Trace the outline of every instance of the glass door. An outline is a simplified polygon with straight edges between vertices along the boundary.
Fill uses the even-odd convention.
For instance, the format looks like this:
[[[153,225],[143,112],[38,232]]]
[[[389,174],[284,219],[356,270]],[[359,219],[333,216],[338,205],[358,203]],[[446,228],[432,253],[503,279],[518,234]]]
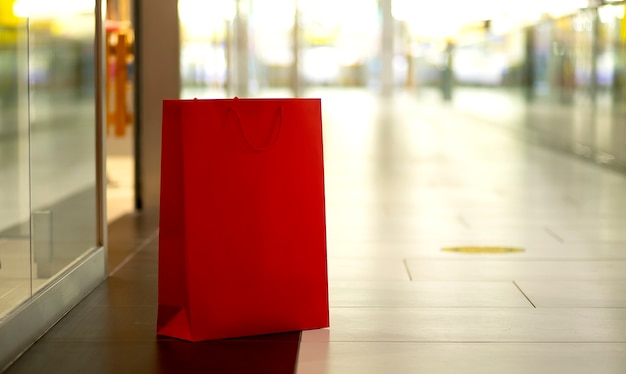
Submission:
[[[28,124],[28,43],[27,22],[13,13],[13,0],[0,0],[0,217],[0,321],[11,310],[29,297],[31,292],[30,228],[29,224],[30,210],[29,179],[30,159]]]
[[[69,266],[87,250],[96,246],[96,158],[95,66],[94,50],[95,33],[94,2],[59,1],[53,2],[27,1],[24,16],[29,16],[29,103],[31,199],[32,221],[33,286],[35,291],[49,279]]]
[[[0,283],[0,321],[14,310],[71,268],[87,253],[98,246],[96,137],[95,60],[95,2],[24,0],[0,0]]]

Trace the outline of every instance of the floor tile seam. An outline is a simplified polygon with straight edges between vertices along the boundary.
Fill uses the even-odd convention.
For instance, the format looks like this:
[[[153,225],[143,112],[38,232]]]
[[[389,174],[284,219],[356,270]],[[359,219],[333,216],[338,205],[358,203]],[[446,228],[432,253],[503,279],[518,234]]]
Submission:
[[[535,345],[539,344],[548,345],[556,344],[577,345],[604,345],[608,344],[619,345],[626,345],[626,341],[587,341],[583,340],[579,341],[566,340],[568,341],[558,340],[505,340],[501,341],[493,340],[330,340],[326,341],[316,340],[309,340],[304,338],[300,344],[316,343],[321,344],[333,344],[337,343],[344,344],[416,344],[424,345],[429,344],[439,345],[456,344],[501,345],[516,345],[520,344],[527,345]]]
[[[544,229],[547,235],[552,238],[557,242],[560,244],[566,244],[566,243],[565,239],[554,230],[551,228],[546,226]]]
[[[609,257],[603,258],[591,257],[593,258],[565,258],[551,257],[541,258],[537,257],[533,258],[491,258],[486,256],[482,257],[469,257],[476,255],[468,254],[464,258],[460,257],[453,258],[451,257],[406,257],[401,260],[406,261],[438,261],[442,262],[459,261],[476,262],[480,261],[497,262],[626,262],[626,258]],[[355,259],[372,260],[382,260],[375,258],[363,258],[335,257],[329,256],[329,260],[334,258],[351,260]]]
[[[460,283],[483,282],[490,282],[499,283],[515,281],[518,282],[557,282],[561,283],[566,282],[572,282],[579,283],[583,282],[587,283],[610,283],[621,283],[626,282],[626,274],[620,274],[613,277],[594,277],[590,278],[586,277],[570,278],[561,278],[548,275],[540,276],[533,276],[532,278],[522,277],[518,277],[514,279],[508,278],[482,278],[478,277],[474,278],[439,278],[435,277],[427,278],[414,278],[410,283],[427,282],[455,282]],[[368,281],[372,282],[379,280],[370,278],[371,279],[355,279],[353,280]],[[329,279],[333,281],[339,281],[343,279]]]
[[[66,343],[70,342],[81,343],[152,343],[156,343],[159,341],[156,339],[148,339],[150,338],[142,339],[116,338],[66,338],[46,337],[45,340],[40,340],[43,342]]]
[[[440,310],[444,309],[451,310],[460,310],[464,309],[479,310],[569,310],[619,310],[626,309],[626,306],[555,306],[537,305],[535,306],[531,305],[523,306],[489,306],[473,305],[465,306],[389,306],[379,305],[371,306],[347,305],[337,306],[330,306],[329,309],[334,310],[423,310]],[[130,305],[123,305],[119,306],[113,305],[89,305],[88,309],[105,309],[109,310],[114,309],[121,310],[136,309],[141,310],[156,311],[156,308],[151,305],[140,305],[136,306]]]
[[[588,307],[590,306],[539,306],[535,307],[529,306],[493,306],[489,307],[483,306],[406,306],[395,306],[391,307],[383,306],[330,306],[329,310],[339,310],[343,309],[350,310],[391,310],[395,311],[404,310],[459,310],[463,309],[476,310],[532,310],[536,311],[545,310],[573,310],[577,311],[588,310],[626,310],[626,306],[622,307],[612,306],[608,307],[604,306]]]
[[[120,262],[109,274],[109,278],[114,275],[126,265],[138,254],[144,249],[149,246],[152,242],[158,238],[159,232],[158,228],[153,231],[153,233],[145,238],[131,253],[127,255],[125,259]]]
[[[295,342],[282,339],[254,339],[254,336],[238,338],[234,338],[211,340],[192,342],[180,339],[168,338],[158,338],[155,331],[155,337],[142,339],[140,338],[72,338],[46,337],[45,341],[42,338],[41,342],[52,343],[104,343],[152,343],[156,344],[163,343],[178,343],[187,344],[210,343],[288,343],[290,344]],[[301,336],[299,341],[301,342]]]
[[[463,258],[459,257],[455,258],[440,256],[442,257],[412,257],[396,258],[382,257],[378,258],[370,257],[340,257],[328,256],[328,262],[332,262],[333,260],[352,261],[380,261],[395,262],[420,261],[452,262],[456,261],[471,262],[626,262],[626,258],[611,257],[601,258],[594,257],[586,258],[565,258],[549,257],[543,258],[539,257],[529,258],[499,258],[479,257],[475,255],[468,254]]]
[[[331,246],[335,243],[348,244],[366,244],[387,245],[397,245],[416,244],[431,245],[440,243],[444,241],[449,237],[442,233],[441,236],[422,238],[407,237],[401,238],[373,238],[376,240],[366,239],[354,238],[347,235],[345,236],[338,237],[334,235],[329,235],[329,239]],[[595,245],[599,244],[622,245],[626,244],[626,240],[609,240],[587,239],[581,239],[579,240],[573,240],[568,243],[570,245]],[[489,243],[502,240],[496,238],[483,240]],[[468,236],[466,240],[475,240],[476,238]],[[546,240],[541,240],[542,244],[546,242]],[[531,241],[531,243],[535,243],[535,241]]]
[[[533,302],[530,298],[522,289],[518,284],[516,281],[512,281],[513,284],[526,299],[532,306],[533,308],[537,308],[536,304],[534,303]]]
[[[611,278],[604,277],[602,278],[560,278],[552,277],[547,275],[543,276],[534,276],[533,278],[519,277],[514,279],[508,278],[485,278],[475,277],[471,278],[429,277],[418,277],[411,280],[395,277],[381,277],[367,278],[355,276],[356,277],[328,277],[329,284],[344,283],[363,283],[367,285],[375,284],[382,285],[388,285],[395,281],[397,284],[405,283],[408,288],[410,284],[417,286],[421,284],[430,283],[464,283],[471,284],[490,283],[494,284],[511,283],[512,281],[523,282],[557,282],[561,283],[568,282],[582,283],[580,282],[599,283],[622,283],[626,282],[626,274],[622,275],[620,273],[619,277]]]
[[[465,283],[469,285],[476,284],[498,284],[516,282],[558,282],[560,283],[565,282],[588,283],[626,283],[626,276],[623,278],[569,278],[545,277],[525,278],[517,277],[516,279],[506,278],[442,278],[434,277],[430,278],[422,277],[418,277],[411,280],[390,278],[385,279],[377,278],[338,278],[328,277],[329,284],[341,288],[338,284],[345,283],[350,285],[357,283],[368,285],[374,284],[379,285],[393,285],[394,283],[401,284],[422,285],[430,283],[452,284]]]
[[[444,309],[449,310],[461,310],[465,309],[480,310],[500,310],[504,309],[525,310],[540,309],[538,308],[534,308],[530,305],[526,306],[425,306],[401,307],[389,306],[391,307],[383,306],[331,306],[330,309],[340,310],[338,309],[347,310],[364,310],[368,309],[375,310],[395,310],[393,311],[402,310],[440,310]],[[540,308],[543,309],[552,309],[550,308]]]
[[[507,340],[460,340],[456,339],[448,340],[443,339],[439,340],[420,339],[410,340],[390,340],[386,339],[376,340],[346,340],[342,339],[334,340],[318,340],[301,337],[298,344],[309,343],[322,343],[326,344],[341,343],[360,344],[365,343],[378,344],[382,343],[405,344],[511,344],[583,344],[590,345],[611,344],[626,345],[626,340],[535,340],[529,339]],[[255,344],[292,343],[292,342],[279,339],[273,340],[252,340],[243,338],[239,339],[208,340],[195,342],[191,342],[183,340],[154,338],[138,339],[116,338],[48,338],[41,342],[52,343],[98,343],[135,344],[139,343],[144,344],[149,344],[172,343],[196,345],[211,343],[234,344],[242,343]]]
[[[85,304],[87,309],[127,309],[131,308],[138,309],[152,309],[156,311],[158,307],[156,302],[155,300],[154,304],[146,305],[121,305],[117,306],[109,304],[110,303],[97,305],[98,304]]]
[[[414,281],[413,280],[413,276],[412,276],[410,268],[407,260],[406,259],[402,259],[402,262],[405,270],[410,282]]]
[[[542,305],[538,305],[531,309],[543,310],[552,310],[557,309],[564,310],[562,309],[573,310],[593,310],[606,309],[615,310],[626,309],[626,306],[552,306]]]

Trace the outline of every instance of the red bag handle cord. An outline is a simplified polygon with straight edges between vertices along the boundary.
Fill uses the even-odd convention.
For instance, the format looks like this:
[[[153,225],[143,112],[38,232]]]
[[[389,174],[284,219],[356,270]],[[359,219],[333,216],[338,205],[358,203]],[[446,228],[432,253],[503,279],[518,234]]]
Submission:
[[[240,127],[241,131],[246,142],[251,148],[257,151],[268,151],[272,149],[277,141],[279,136],[282,129],[283,121],[283,108],[281,105],[279,108],[280,118],[278,126],[274,126],[273,130],[272,137],[267,145],[262,147],[258,147],[251,142],[249,137],[245,130],[244,126],[239,114],[235,108],[229,106],[228,110],[234,112]]]

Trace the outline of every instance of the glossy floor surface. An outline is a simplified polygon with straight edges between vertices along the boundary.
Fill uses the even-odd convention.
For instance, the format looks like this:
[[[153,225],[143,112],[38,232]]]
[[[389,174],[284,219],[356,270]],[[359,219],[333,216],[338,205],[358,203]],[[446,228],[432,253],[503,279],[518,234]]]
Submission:
[[[111,277],[65,317],[11,367],[7,373],[63,372],[120,373],[403,373],[626,373],[626,176],[571,156],[526,143],[502,126],[463,116],[438,102],[403,94],[385,100],[365,91],[336,92],[311,92],[323,99],[330,305],[331,325],[329,329],[194,344],[156,337],[158,218],[155,212],[124,216],[110,224]],[[523,251],[496,253],[465,253],[463,247],[518,249]]]

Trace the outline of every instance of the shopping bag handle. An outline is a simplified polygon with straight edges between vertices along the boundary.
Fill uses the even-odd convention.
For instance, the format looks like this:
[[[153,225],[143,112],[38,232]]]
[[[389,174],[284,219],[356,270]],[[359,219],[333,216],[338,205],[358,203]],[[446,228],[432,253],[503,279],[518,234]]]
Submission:
[[[280,117],[278,125],[272,128],[272,134],[270,139],[268,143],[264,146],[258,146],[253,144],[245,130],[245,128],[238,112],[234,107],[230,107],[226,110],[231,111],[235,114],[240,128],[244,138],[247,144],[253,149],[257,151],[268,151],[272,149],[277,141],[279,136],[282,129],[283,121],[283,107],[280,105],[278,110]]]

